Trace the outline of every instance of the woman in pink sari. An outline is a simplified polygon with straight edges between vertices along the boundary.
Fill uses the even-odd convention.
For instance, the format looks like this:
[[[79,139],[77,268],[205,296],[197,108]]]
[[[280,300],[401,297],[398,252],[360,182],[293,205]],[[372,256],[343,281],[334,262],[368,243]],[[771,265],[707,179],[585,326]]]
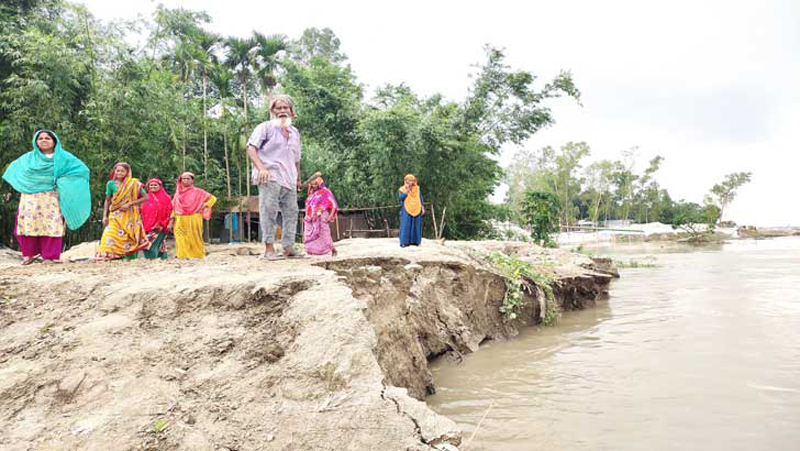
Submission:
[[[308,196],[306,200],[306,208],[304,220],[304,229],[303,238],[305,253],[313,255],[322,255],[330,252],[332,256],[336,256],[337,252],[334,246],[330,231],[330,223],[334,222],[339,211],[337,203],[333,194],[325,185],[320,172],[316,172],[308,181]]]
[[[211,216],[211,209],[216,202],[216,197],[194,185],[194,174],[185,171],[178,180],[172,202],[173,209],[172,216],[168,225],[168,230],[174,230],[177,258],[182,259],[204,258],[205,254],[203,239],[203,219],[209,220]]]

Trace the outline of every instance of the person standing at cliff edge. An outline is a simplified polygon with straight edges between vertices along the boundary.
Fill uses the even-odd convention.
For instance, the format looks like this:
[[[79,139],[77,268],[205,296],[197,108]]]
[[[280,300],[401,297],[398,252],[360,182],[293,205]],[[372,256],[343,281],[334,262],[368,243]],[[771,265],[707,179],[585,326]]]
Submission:
[[[399,199],[401,203],[400,210],[400,219],[399,238],[401,247],[405,247],[409,245],[420,246],[422,237],[422,217],[425,213],[424,202],[420,192],[420,188],[414,175],[409,174],[404,177],[404,184],[398,189]]]
[[[298,214],[297,194],[302,187],[299,177],[299,166],[301,155],[300,133],[292,124],[292,119],[296,116],[292,98],[286,95],[278,95],[273,98],[270,104],[270,114],[272,119],[258,125],[247,142],[247,153],[254,166],[252,182],[258,186],[260,224],[265,250],[263,258],[271,260],[302,257],[294,249],[294,245]],[[274,248],[276,219],[280,210],[283,224],[281,238],[283,254],[278,254]]]

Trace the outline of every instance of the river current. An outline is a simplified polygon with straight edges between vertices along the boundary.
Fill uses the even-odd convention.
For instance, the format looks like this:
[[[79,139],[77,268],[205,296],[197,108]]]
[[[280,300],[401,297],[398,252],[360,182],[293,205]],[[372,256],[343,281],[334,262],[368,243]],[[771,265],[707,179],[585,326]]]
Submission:
[[[741,450],[800,451],[800,237],[765,240],[748,240],[710,247],[659,245],[620,246],[593,251],[623,261],[647,262],[655,267],[621,268],[621,279],[612,282],[609,299],[598,302],[597,308],[565,313],[556,326],[527,328],[515,340],[489,343],[458,365],[443,359],[432,364],[437,393],[426,400],[433,409],[457,422],[465,432],[464,451],[599,450],[681,450],[728,451]]]

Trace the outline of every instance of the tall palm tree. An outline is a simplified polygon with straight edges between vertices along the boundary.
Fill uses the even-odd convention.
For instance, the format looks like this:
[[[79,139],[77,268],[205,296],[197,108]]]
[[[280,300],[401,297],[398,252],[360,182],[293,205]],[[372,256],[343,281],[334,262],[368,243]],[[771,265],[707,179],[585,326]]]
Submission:
[[[207,98],[208,82],[209,72],[218,61],[214,53],[221,41],[220,35],[204,32],[196,35],[194,41],[199,51],[195,55],[195,60],[201,72],[202,78],[203,100],[202,104],[203,112],[203,139],[204,151],[203,155],[204,167],[204,181],[207,181],[208,173],[208,147],[207,124],[207,115],[208,111]]]
[[[191,81],[197,67],[196,63],[198,50],[189,37],[182,37],[177,43],[173,52],[164,56],[164,60],[171,64],[179,82],[184,90],[184,98],[188,97],[187,92],[191,90]],[[187,138],[188,118],[182,118],[182,137],[180,146],[182,151],[182,171],[186,171],[186,159],[187,148],[186,144]]]
[[[208,74],[211,82],[216,88],[219,93],[223,131],[224,157],[226,172],[227,192],[228,198],[232,198],[232,190],[229,159],[227,141],[228,143],[227,128],[225,121],[227,114],[227,107],[229,100],[232,96],[231,84],[235,77],[235,75],[227,65],[222,64],[218,64],[211,67]]]
[[[242,87],[242,98],[244,117],[244,124],[242,128],[246,134],[249,128],[248,107],[247,85],[253,72],[253,68],[256,63],[254,54],[258,44],[254,38],[243,39],[234,37],[231,37],[226,40],[225,45],[227,49],[227,56],[226,63],[236,74]],[[250,213],[249,208],[251,164],[248,160],[245,165],[246,169],[246,178],[247,214],[249,219]],[[250,239],[249,221],[247,221],[246,232],[248,242]]]
[[[230,161],[228,149],[228,129],[226,121],[227,111],[227,105],[232,96],[231,85],[235,77],[233,71],[225,64],[218,63],[211,66],[208,74],[211,81],[219,93],[221,112],[221,119],[223,130],[224,160],[226,173],[227,197],[230,200],[232,196],[232,190],[230,166]],[[232,226],[229,229],[229,242],[233,241],[233,235]]]
[[[262,89],[265,105],[269,105],[269,99],[272,94],[272,91],[277,84],[276,72],[279,64],[278,54],[282,51],[286,51],[288,46],[285,35],[275,35],[267,36],[258,32],[254,32],[253,39],[256,43],[254,65],[255,74]]]
[[[247,110],[248,104],[247,85],[252,74],[253,60],[253,53],[257,44],[253,38],[245,39],[234,37],[228,37],[225,42],[225,47],[227,48],[226,57],[226,65],[235,72],[238,79],[242,87],[242,101],[244,110],[245,122],[247,122]]]

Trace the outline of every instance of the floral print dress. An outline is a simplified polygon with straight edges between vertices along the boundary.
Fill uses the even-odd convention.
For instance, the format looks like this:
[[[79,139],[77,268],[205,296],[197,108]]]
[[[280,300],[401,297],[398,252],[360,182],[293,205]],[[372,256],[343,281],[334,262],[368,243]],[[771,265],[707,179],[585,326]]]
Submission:
[[[61,212],[58,197],[58,193],[55,189],[51,191],[39,192],[30,194],[22,193],[18,211],[16,234],[22,236],[39,236],[62,237],[65,231],[64,221]]]

